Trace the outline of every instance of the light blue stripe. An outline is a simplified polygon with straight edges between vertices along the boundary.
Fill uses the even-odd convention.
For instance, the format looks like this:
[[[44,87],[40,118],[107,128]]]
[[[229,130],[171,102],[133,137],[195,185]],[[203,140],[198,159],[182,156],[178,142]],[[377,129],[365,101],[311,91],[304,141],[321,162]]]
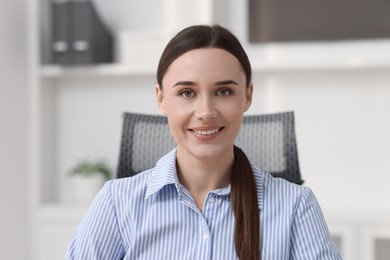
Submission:
[[[97,196],[74,234],[65,259],[138,259],[192,259],[237,259],[234,243],[234,215],[231,207],[230,194],[230,186],[208,193],[202,213],[198,209],[188,191],[178,183],[175,165],[176,154],[174,150],[158,161],[156,167],[130,178],[120,179],[107,182]],[[262,259],[342,259],[333,245],[319,205],[313,193],[309,188],[293,184],[281,179],[274,178],[268,174],[253,167],[257,186],[259,209],[261,216],[261,241]],[[204,239],[203,234],[208,234],[208,238]],[[209,198],[215,199],[214,203],[210,202]]]

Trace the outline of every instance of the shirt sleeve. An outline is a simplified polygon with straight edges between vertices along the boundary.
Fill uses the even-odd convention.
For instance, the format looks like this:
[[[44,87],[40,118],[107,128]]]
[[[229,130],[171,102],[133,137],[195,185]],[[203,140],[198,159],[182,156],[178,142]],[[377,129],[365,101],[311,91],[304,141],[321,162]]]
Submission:
[[[111,193],[111,183],[109,180],[96,196],[86,214],[86,215],[77,228],[74,233],[72,239],[65,257],[66,260],[85,259],[108,259],[112,260],[119,259],[123,259],[124,253],[121,237],[119,229],[114,205]]]
[[[312,191],[305,186],[298,205],[292,225],[291,250],[291,259],[319,259],[323,260],[328,259],[334,260],[335,259],[342,259],[338,251],[332,243],[328,229],[319,204]]]

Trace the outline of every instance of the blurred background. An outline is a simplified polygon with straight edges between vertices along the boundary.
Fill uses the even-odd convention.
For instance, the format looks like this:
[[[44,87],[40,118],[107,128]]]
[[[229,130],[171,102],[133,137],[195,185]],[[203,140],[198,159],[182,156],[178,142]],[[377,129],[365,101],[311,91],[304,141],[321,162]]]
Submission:
[[[77,194],[73,178],[68,175],[70,170],[86,159],[91,162],[102,160],[115,178],[121,131],[121,115],[123,111],[159,114],[154,97],[155,73],[159,57],[165,44],[177,32],[188,25],[218,23],[230,29],[239,38],[247,52],[253,66],[254,102],[248,114],[294,111],[301,173],[306,185],[312,188],[322,206],[332,237],[346,259],[379,260],[390,258],[390,170],[389,166],[390,144],[390,3],[383,1],[357,3],[353,0],[343,1],[330,0],[325,3],[301,0],[288,3],[278,0],[142,0],[80,1],[15,0],[0,2],[0,152],[1,180],[0,249],[3,259],[62,259],[73,231],[85,212],[91,196]]]

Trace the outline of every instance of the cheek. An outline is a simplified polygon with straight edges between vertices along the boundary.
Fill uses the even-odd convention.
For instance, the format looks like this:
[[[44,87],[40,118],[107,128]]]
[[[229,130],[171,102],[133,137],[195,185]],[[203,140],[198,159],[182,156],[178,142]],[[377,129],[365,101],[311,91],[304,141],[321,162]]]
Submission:
[[[223,114],[226,120],[227,119],[229,122],[231,128],[235,129],[234,132],[239,132],[241,125],[244,112],[243,107],[245,106],[241,103],[235,103],[228,106],[227,105],[224,109]]]
[[[178,104],[172,99],[173,98],[168,95],[165,95],[164,105],[167,115],[168,116],[173,113],[174,114],[177,109]]]
[[[242,113],[237,113],[237,112],[231,115],[231,124],[236,127],[233,128],[236,128],[238,132],[239,131],[241,126],[243,115]]]
[[[188,120],[188,115],[186,114],[186,110],[181,106],[174,102],[169,102],[166,107],[166,113],[171,131],[175,131],[175,129],[181,129],[186,123],[187,118]]]
[[[241,107],[236,103],[231,103],[233,104],[225,105],[219,109],[221,116],[222,116],[229,121],[234,122],[239,121],[243,115],[243,113]]]
[[[231,117],[237,117],[241,118],[243,114],[245,111],[245,105],[246,103],[244,99],[240,97],[240,98],[234,100],[230,102],[228,103],[230,104],[225,104],[221,105],[221,108],[224,112],[224,114],[228,115]]]
[[[170,101],[166,103],[166,115],[167,117],[172,119],[173,120],[182,120],[179,118],[183,117],[183,114],[185,114],[186,109],[177,102],[171,101]]]

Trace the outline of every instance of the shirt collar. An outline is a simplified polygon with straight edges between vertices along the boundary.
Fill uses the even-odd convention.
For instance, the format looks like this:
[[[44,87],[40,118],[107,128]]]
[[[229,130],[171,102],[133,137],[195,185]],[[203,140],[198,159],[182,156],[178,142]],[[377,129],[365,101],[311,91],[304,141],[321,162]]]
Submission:
[[[161,190],[166,185],[174,184],[178,192],[180,192],[181,186],[178,179],[176,169],[176,148],[167,154],[160,159],[158,161],[155,168],[153,168],[148,184],[145,196],[145,200],[146,199]],[[264,187],[264,172],[252,164],[251,164],[257,186],[258,206],[261,212],[263,209]],[[231,193],[231,187],[230,183],[227,187],[213,191],[216,195],[227,195]]]
[[[179,189],[179,183],[178,178],[176,172],[176,149],[174,149],[158,160],[157,164],[153,169],[149,180],[145,196],[145,199],[149,198],[150,196],[159,191],[165,186],[171,184],[175,184],[176,188]]]
[[[263,211],[264,199],[264,177],[265,173],[264,171],[259,169],[254,165],[251,162],[251,165],[255,179],[255,180],[257,187],[257,194],[258,206],[260,211]]]

